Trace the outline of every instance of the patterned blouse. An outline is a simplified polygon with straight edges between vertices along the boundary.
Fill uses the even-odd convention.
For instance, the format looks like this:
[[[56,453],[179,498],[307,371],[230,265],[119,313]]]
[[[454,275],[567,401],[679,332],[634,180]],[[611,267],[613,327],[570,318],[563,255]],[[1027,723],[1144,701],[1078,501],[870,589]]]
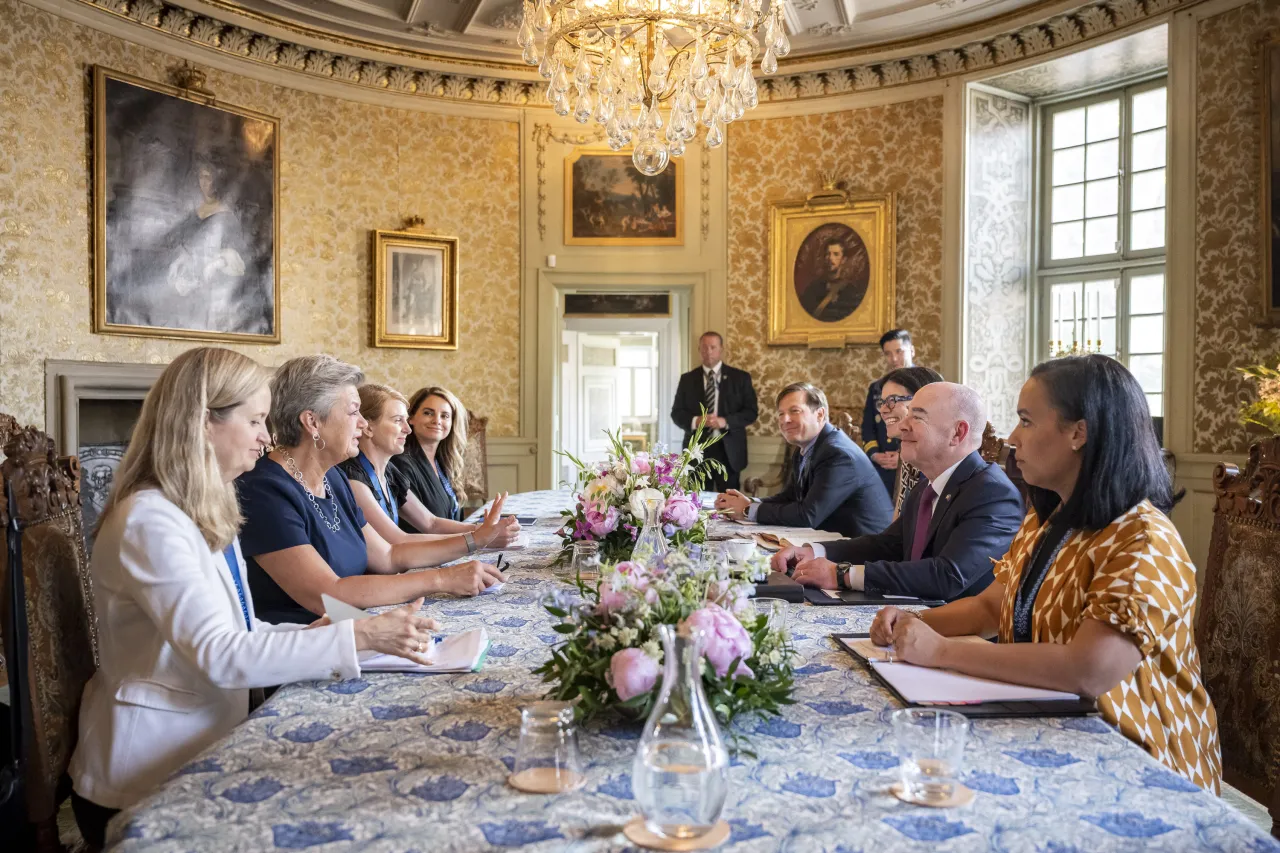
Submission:
[[[1075,531],[1060,549],[1037,594],[1031,618],[1033,642],[1069,643],[1085,619],[1096,619],[1132,637],[1143,655],[1136,670],[1098,700],[1102,716],[1161,762],[1203,788],[1219,792],[1221,762],[1216,715],[1203,684],[1193,629],[1196,593],[1196,571],[1171,520],[1145,499],[1098,532]],[[1028,512],[1005,557],[995,565],[995,580],[1005,588],[999,623],[1000,642],[1013,642],[1014,604],[1023,570],[1028,566],[1042,526],[1034,510]]]

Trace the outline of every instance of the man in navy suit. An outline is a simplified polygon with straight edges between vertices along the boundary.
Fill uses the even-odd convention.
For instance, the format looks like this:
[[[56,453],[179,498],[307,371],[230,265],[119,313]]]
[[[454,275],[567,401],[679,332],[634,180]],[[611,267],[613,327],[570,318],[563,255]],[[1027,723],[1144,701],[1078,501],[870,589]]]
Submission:
[[[793,570],[794,579],[809,586],[830,589],[850,589],[949,601],[981,592],[993,581],[993,562],[1004,556],[1024,515],[1021,495],[998,465],[985,462],[978,453],[986,420],[985,407],[976,391],[951,383],[933,383],[916,392],[907,418],[900,424],[902,456],[923,474],[905,501],[900,516],[881,533],[838,541],[783,549],[772,558],[775,571]]]
[[[799,451],[799,458],[793,466],[787,484],[779,494],[761,499],[752,499],[733,489],[716,497],[716,509],[731,517],[749,519],[760,523],[820,529],[848,536],[859,536],[881,530],[891,522],[892,506],[870,460],[845,434],[828,423],[828,404],[823,391],[808,383],[795,383],[783,389],[776,401],[778,422],[785,440]]]
[[[684,446],[688,446],[691,436],[700,424],[707,429],[720,432],[722,439],[706,449],[706,458],[719,460],[724,466],[726,473],[710,472],[706,487],[710,492],[739,487],[740,473],[747,465],[746,429],[758,419],[757,399],[750,374],[722,363],[723,340],[717,332],[707,331],[699,339],[700,366],[682,375],[678,384],[671,414],[676,425],[685,431]]]

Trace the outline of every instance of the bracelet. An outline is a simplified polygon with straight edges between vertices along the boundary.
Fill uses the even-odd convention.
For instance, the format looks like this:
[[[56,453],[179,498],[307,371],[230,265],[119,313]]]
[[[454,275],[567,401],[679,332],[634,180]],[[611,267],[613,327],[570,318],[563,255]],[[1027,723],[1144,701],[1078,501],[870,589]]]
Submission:
[[[472,554],[477,550],[475,540],[473,534],[469,532],[463,534],[468,554]]]

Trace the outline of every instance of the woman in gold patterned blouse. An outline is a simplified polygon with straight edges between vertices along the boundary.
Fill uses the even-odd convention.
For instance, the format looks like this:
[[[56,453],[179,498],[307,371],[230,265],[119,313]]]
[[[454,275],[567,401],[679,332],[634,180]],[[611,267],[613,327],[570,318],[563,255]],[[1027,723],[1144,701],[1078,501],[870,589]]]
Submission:
[[[1104,355],[1066,357],[1038,365],[1019,393],[1018,424],[1009,439],[1031,493],[1031,508],[1005,557],[995,565],[995,581],[979,595],[925,612],[919,618],[893,607],[882,609],[871,628],[873,642],[892,645],[902,661],[1097,698],[1102,715],[1161,762],[1203,788],[1218,792],[1221,764],[1215,711],[1203,686],[1193,630],[1196,588],[1195,568],[1167,514],[1176,499],[1151,423],[1148,405],[1136,380],[1121,364]],[[977,647],[947,639],[968,634],[999,637],[999,643]]]

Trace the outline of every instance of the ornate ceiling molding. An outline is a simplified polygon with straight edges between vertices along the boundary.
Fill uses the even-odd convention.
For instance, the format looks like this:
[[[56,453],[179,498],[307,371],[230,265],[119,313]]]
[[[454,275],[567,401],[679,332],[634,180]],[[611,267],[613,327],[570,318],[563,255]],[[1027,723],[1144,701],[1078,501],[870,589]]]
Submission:
[[[548,108],[541,80],[509,79],[465,73],[450,73],[336,53],[256,32],[158,0],[63,0],[134,22],[140,26],[243,60],[365,88],[437,100]],[[836,69],[795,74],[782,74],[760,81],[761,102],[809,101],[826,97],[902,86],[995,68],[1056,51],[1133,26],[1178,7],[1193,5],[1201,0],[1101,0],[1043,21],[957,47]]]

